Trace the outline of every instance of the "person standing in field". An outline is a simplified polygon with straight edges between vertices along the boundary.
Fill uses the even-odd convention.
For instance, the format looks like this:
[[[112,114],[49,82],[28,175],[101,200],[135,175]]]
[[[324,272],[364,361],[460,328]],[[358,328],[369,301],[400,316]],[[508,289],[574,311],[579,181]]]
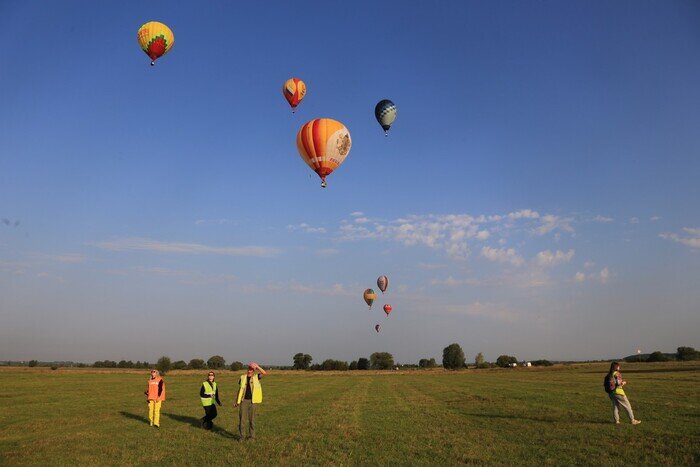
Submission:
[[[624,381],[620,372],[620,364],[617,362],[613,362],[608,373],[605,378],[604,383],[605,389],[611,400],[613,408],[613,413],[615,424],[620,424],[619,415],[619,408],[623,407],[626,411],[632,424],[637,426],[642,421],[635,419],[631,405],[627,398],[623,388],[626,384],[626,381]]]
[[[146,393],[149,409],[149,417],[150,425],[159,428],[161,404],[165,399],[165,384],[160,375],[158,370],[151,370]]]
[[[219,399],[218,387],[215,381],[215,373],[211,370],[208,374],[207,379],[202,384],[200,391],[200,399],[206,415],[201,419],[202,427],[208,430],[213,429],[213,421],[217,416],[217,412],[216,405],[220,406],[222,405]]]
[[[247,373],[240,376],[240,383],[238,395],[234,407],[239,407],[239,441],[244,440],[244,422],[248,422],[249,428],[248,439],[255,440],[255,417],[256,405],[262,403],[262,389],[260,383],[260,379],[267,374],[256,362],[249,363]],[[257,369],[259,374],[255,373]]]

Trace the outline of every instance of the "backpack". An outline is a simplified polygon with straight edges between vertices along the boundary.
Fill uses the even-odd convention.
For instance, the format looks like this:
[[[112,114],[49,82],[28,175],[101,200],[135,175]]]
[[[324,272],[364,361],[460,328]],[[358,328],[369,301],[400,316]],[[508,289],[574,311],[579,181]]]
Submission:
[[[603,385],[606,393],[610,394],[614,392],[617,386],[617,382],[613,375],[609,373],[605,376]]]

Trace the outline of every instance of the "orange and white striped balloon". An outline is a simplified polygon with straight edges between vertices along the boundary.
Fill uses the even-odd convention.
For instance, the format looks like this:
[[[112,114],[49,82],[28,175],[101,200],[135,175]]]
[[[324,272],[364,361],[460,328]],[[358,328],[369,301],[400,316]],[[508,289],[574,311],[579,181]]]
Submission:
[[[321,187],[326,187],[326,177],[341,165],[349,153],[352,143],[349,131],[341,122],[328,118],[321,118],[312,120],[303,125],[299,131],[296,140],[298,152],[304,161],[322,180]]]

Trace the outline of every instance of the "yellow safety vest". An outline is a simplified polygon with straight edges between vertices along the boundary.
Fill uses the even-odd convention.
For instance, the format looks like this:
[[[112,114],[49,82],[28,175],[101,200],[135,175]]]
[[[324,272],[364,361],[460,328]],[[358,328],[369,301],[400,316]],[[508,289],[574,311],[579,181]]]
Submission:
[[[253,374],[253,379],[252,403],[256,404],[262,402],[262,390],[257,374]],[[240,376],[240,386],[238,395],[237,399],[237,403],[240,404],[243,399],[245,395],[246,389],[248,382],[248,378],[246,374]]]
[[[213,382],[211,386],[208,381],[203,381],[204,390],[205,394],[212,396],[208,398],[200,398],[203,406],[209,406],[214,405],[217,386],[216,382]]]

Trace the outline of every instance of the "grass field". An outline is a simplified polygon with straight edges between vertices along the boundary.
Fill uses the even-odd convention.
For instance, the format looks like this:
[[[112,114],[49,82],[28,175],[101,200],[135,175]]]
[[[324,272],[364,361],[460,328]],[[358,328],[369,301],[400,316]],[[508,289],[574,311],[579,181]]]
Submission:
[[[399,373],[350,372],[339,373],[273,372],[263,380],[264,399],[257,416],[257,441],[237,442],[237,412],[231,407],[237,374],[226,370],[217,376],[223,403],[214,432],[207,432],[197,427],[203,412],[197,395],[205,372],[172,372],[166,376],[168,400],[163,405],[160,430],[149,427],[144,396],[146,372],[1,368],[0,373],[0,461],[3,465],[108,464],[118,465],[156,463],[174,465],[250,464],[421,465],[472,463],[505,464],[700,464],[700,364],[623,364],[623,373],[628,381],[627,392],[641,426],[631,426],[623,413],[621,426],[612,425],[610,402],[602,388],[603,365],[578,365],[540,369],[490,370],[447,372],[442,370]]]

